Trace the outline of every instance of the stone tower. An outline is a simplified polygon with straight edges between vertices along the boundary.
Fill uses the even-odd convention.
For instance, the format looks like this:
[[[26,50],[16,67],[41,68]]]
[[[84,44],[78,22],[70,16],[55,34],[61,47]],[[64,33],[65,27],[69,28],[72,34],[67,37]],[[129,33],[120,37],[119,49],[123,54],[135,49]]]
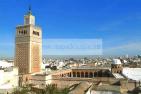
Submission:
[[[40,27],[35,26],[35,18],[32,14],[30,7],[28,12],[24,17],[24,25],[20,25],[16,27],[16,34],[15,47],[16,45],[15,50],[15,60],[14,64],[19,68],[19,74],[26,74],[31,73],[40,72],[40,68],[42,61],[42,31]]]

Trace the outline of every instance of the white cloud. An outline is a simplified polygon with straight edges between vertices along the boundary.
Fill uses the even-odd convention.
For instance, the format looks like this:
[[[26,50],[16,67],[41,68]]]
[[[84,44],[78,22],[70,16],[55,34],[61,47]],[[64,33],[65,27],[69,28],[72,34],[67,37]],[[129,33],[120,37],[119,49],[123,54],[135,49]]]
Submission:
[[[135,42],[137,43],[132,43],[126,44],[119,46],[114,47],[106,49],[104,49],[104,53],[107,54],[112,54],[110,55],[115,54],[113,55],[118,54],[133,54],[131,55],[135,54],[133,55],[138,54],[140,54],[141,52],[141,42]]]

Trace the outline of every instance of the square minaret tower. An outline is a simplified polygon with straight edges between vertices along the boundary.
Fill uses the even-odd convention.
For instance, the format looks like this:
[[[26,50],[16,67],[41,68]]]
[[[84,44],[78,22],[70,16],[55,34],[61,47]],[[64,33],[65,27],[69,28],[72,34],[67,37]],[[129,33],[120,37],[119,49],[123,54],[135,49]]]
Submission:
[[[42,31],[40,27],[35,26],[35,18],[32,14],[30,8],[28,14],[24,16],[24,25],[17,26],[16,29],[16,34],[15,47],[16,45],[15,50],[15,59],[14,63],[19,69],[19,74],[26,74],[31,73],[40,72],[42,60]]]

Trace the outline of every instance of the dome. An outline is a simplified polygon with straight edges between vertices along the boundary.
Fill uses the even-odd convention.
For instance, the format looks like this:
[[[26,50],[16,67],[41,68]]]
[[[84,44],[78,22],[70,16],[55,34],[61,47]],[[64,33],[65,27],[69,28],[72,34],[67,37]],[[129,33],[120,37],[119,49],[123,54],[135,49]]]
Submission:
[[[121,63],[120,59],[113,59],[112,65],[113,64],[121,64]]]

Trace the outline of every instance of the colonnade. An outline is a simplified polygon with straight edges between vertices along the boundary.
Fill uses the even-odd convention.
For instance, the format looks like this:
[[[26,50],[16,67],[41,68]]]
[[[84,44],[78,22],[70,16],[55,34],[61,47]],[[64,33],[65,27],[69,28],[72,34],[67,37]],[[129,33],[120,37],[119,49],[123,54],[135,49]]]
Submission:
[[[75,77],[84,78],[88,78],[101,77],[110,77],[111,76],[110,71],[106,70],[102,70],[94,71],[93,70],[89,71],[86,71],[82,70],[84,71],[77,70],[79,71],[74,70],[76,71],[70,71],[62,73],[59,74],[60,77]]]

